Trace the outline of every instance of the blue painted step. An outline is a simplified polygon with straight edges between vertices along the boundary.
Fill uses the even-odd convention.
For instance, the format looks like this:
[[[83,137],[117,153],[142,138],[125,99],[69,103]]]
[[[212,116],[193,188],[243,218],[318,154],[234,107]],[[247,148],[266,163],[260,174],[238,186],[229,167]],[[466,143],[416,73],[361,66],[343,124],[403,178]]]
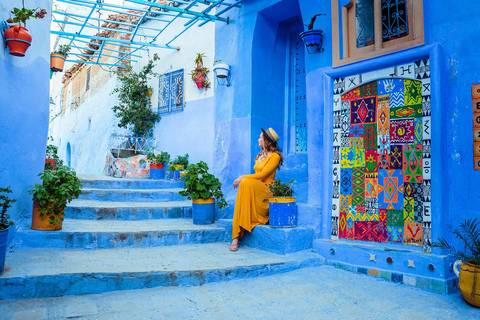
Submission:
[[[84,188],[78,199],[89,200],[112,201],[116,201],[129,202],[134,201],[147,202],[170,201],[175,201],[186,200],[186,197],[179,196],[179,191],[184,190],[180,188],[157,189],[111,189]]]
[[[86,175],[78,175],[82,182],[84,188],[112,189],[151,189],[174,188],[183,188],[183,182],[167,180],[140,179],[132,178],[115,178],[106,176]]]
[[[57,297],[67,295],[93,294],[118,290],[138,289],[162,286],[191,286],[214,282],[226,281],[272,275],[307,267],[324,265],[324,258],[311,252],[300,252],[288,255],[279,255],[250,248],[241,248],[235,253],[229,252],[227,243],[209,244],[146,248],[123,248],[96,250],[64,250],[40,248],[30,249],[21,248],[7,254],[5,273],[0,278],[0,300]]]
[[[183,244],[209,243],[223,241],[225,237],[225,229],[219,228],[216,224],[208,225],[194,225],[191,219],[170,219],[135,221],[105,220],[107,221],[97,220],[65,219],[62,230],[56,231],[38,231],[29,229],[18,231],[14,239],[21,247],[30,248],[63,248],[86,249],[102,249],[111,248],[167,246]]]
[[[186,201],[147,202],[124,202],[89,200],[77,200],[72,201],[65,210],[65,217],[73,219],[115,220],[138,220],[161,219],[192,218],[192,204],[190,200]]]
[[[287,254],[304,250],[308,250],[312,249],[313,241],[313,236],[314,230],[310,227],[278,228],[272,228],[267,225],[257,225],[252,231],[252,233],[246,232],[240,243],[240,246],[246,246],[279,254]],[[226,219],[220,219],[217,226],[225,228],[226,232],[226,236],[225,241],[231,241],[232,220]]]

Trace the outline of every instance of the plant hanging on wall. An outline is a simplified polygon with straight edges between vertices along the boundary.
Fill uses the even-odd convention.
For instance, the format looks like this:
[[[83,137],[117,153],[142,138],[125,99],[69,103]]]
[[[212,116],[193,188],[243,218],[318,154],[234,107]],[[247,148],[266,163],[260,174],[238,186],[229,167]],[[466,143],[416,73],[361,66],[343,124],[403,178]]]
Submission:
[[[122,85],[114,89],[112,93],[118,93],[119,104],[112,108],[114,112],[115,116],[119,118],[118,126],[122,128],[130,129],[134,137],[148,137],[152,136],[155,125],[160,119],[160,116],[152,110],[151,95],[153,88],[148,85],[148,80],[152,77],[159,76],[153,70],[155,66],[155,62],[160,59],[156,53],[152,59],[138,73],[128,68],[126,72],[118,72],[116,73]]]
[[[205,54],[203,53],[197,53],[197,56],[194,61],[196,66],[196,67],[191,73],[192,79],[196,84],[198,89],[206,89],[210,88],[211,83],[208,80],[207,74],[209,73],[209,69],[205,67],[203,67],[203,58],[205,58]]]
[[[29,47],[31,45],[32,37],[26,28],[26,21],[32,18],[39,19],[44,18],[47,13],[46,9],[35,8],[37,9],[29,9],[25,8],[22,0],[22,7],[21,9],[14,7],[11,12],[14,16],[14,18],[7,19],[7,23],[13,24],[14,23],[18,23],[18,25],[14,25],[4,32],[5,40],[9,48],[10,54],[15,56],[24,57],[26,51]],[[20,24],[23,23],[23,26]]]

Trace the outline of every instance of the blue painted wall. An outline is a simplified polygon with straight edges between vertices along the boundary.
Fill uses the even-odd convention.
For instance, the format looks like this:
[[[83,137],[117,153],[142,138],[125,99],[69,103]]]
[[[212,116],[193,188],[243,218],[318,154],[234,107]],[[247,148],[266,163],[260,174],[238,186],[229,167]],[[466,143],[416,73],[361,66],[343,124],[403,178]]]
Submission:
[[[231,24],[227,26],[218,23],[216,27],[216,58],[229,62],[232,67],[232,87],[218,87],[215,98],[215,136],[214,157],[215,169],[223,181],[232,181],[239,175],[251,172],[254,158],[258,152],[257,141],[260,126],[272,126],[283,138],[288,137],[289,126],[284,125],[288,114],[285,78],[286,72],[285,58],[287,53],[285,47],[286,21],[299,15],[306,25],[314,14],[323,13],[328,15],[318,17],[314,27],[324,30],[324,52],[305,56],[307,75],[308,154],[303,158],[292,154],[286,149],[286,169],[279,172],[278,177],[284,179],[292,177],[300,182],[308,181],[308,187],[301,190],[306,196],[299,208],[299,219],[304,224],[316,226],[316,237],[330,239],[331,196],[332,190],[331,160],[332,102],[332,82],[334,76],[356,74],[396,65],[421,57],[429,57],[433,63],[432,68],[436,68],[432,80],[438,113],[434,121],[433,151],[436,155],[433,161],[436,185],[434,185],[433,240],[440,236],[450,237],[445,226],[449,223],[457,224],[465,219],[479,217],[480,197],[477,191],[480,185],[479,172],[473,171],[473,153],[471,84],[480,83],[480,73],[475,68],[479,58],[479,44],[475,43],[479,29],[480,16],[471,7],[471,1],[461,0],[454,3],[445,0],[433,5],[431,1],[424,1],[424,23],[425,45],[342,67],[332,69],[332,39],[331,0],[297,0],[247,2],[230,13]],[[236,193],[231,186],[226,186],[226,194],[233,203]],[[230,216],[234,210],[228,210]]]
[[[7,48],[3,49],[4,39],[1,40],[2,46],[0,53],[0,87],[2,88],[0,96],[0,149],[3,150],[3,155],[0,159],[0,187],[12,186],[13,196],[17,201],[8,212],[18,227],[21,218],[26,216],[30,219],[32,207],[31,197],[28,193],[29,187],[39,180],[38,173],[43,170],[46,146],[48,126],[49,92],[49,55],[51,8],[52,0],[38,0],[33,7],[45,8],[49,13],[44,19],[32,19],[27,22],[27,27],[33,38],[31,47],[27,51],[25,57],[17,57],[10,55]],[[22,0],[0,2],[0,21],[8,20],[12,7],[22,7]],[[10,236],[15,233],[11,231]]]

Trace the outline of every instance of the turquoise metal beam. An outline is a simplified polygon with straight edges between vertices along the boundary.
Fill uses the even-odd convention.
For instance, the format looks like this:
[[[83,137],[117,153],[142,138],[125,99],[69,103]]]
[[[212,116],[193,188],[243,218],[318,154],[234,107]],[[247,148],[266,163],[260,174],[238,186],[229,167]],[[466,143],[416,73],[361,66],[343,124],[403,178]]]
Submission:
[[[101,65],[113,67],[119,67],[119,66],[112,64],[101,63],[97,63],[89,61],[75,60],[70,60],[68,59],[64,61],[68,62],[79,63],[90,64]],[[128,68],[130,66],[123,66]]]
[[[202,13],[207,13],[211,11],[214,7],[220,4],[226,0],[217,0],[202,11]],[[195,23],[197,20],[198,19],[193,19],[189,21],[183,26],[187,26],[191,24],[191,23]],[[200,25],[198,26],[200,26],[211,21],[212,20],[208,20],[206,21]]]
[[[109,7],[112,7],[122,9],[127,9],[141,12],[145,12],[146,10],[140,8],[136,8],[121,6],[110,4],[98,4],[99,7],[101,7],[103,11],[107,11],[117,13],[129,15],[133,16],[142,17],[142,15],[131,13],[128,12],[124,10],[122,11],[110,9]],[[95,3],[90,1],[78,0],[73,1],[65,0],[55,0],[57,1],[69,4],[73,4],[74,5],[87,7],[91,8],[91,5]],[[155,17],[149,17],[149,19],[165,22],[169,22],[169,20],[167,20]]]
[[[168,24],[161,29],[155,37],[154,39],[155,41],[165,29],[179,17],[183,16],[181,15],[183,14],[177,14]],[[193,0],[186,8],[187,10],[194,6],[197,2],[199,0]],[[194,17],[192,20],[195,19]]]
[[[77,37],[82,38],[97,40],[104,41],[131,44],[139,46],[146,46],[162,48],[169,49],[179,50],[179,47],[173,46],[163,45],[153,44],[155,43],[138,42],[120,39],[110,38],[107,37],[91,36],[80,34],[76,34],[57,31],[51,30],[51,34],[70,36],[70,37],[75,38]]]
[[[97,2],[93,4],[93,6],[88,16],[87,16],[83,26],[80,29],[77,33],[80,34],[81,34],[81,33],[85,26],[88,20],[93,13],[96,7],[98,2],[102,0],[97,0]],[[74,39],[72,39],[69,44],[69,45],[72,44],[73,40]]]
[[[134,49],[138,47],[130,45],[123,45],[116,43],[109,43],[109,41],[105,41],[106,44],[109,44],[114,45],[120,47],[126,47],[130,49]],[[74,39],[75,42],[79,42],[83,43],[97,45],[98,47],[98,44],[83,40],[79,39]],[[104,49],[107,50],[114,52],[123,53],[123,54],[126,52],[111,49],[107,48]],[[63,35],[58,35],[61,37],[69,40],[72,38],[64,35]],[[84,50],[95,50],[88,47],[83,47]],[[143,48],[140,50],[148,51],[148,49],[143,49]],[[141,56],[137,56],[140,57],[141,59]],[[79,47],[79,48],[83,48],[81,47]]]
[[[114,66],[118,65],[118,62],[119,64],[122,60],[126,60],[128,59],[123,59],[127,56],[124,57],[116,62],[114,65]],[[132,51],[131,53],[137,52],[136,51],[141,49],[142,48],[137,48],[137,49]]]
[[[77,53],[69,53],[69,55],[79,56],[91,58],[97,58],[97,62],[99,61],[98,57],[99,58],[103,56],[110,57],[123,60],[128,61],[138,62],[138,60],[130,59],[122,59],[126,57],[122,57],[110,55],[107,55],[103,54],[99,56],[100,55],[92,55]]]
[[[102,41],[102,44],[99,50],[97,61],[97,63],[98,63],[102,54],[103,49],[105,44],[105,41]]]
[[[187,15],[197,16],[201,19],[204,20],[206,19],[218,21],[227,22],[227,19],[214,15],[203,14],[203,13],[181,8],[160,4],[154,3],[149,3],[149,5],[162,9],[168,9],[169,11],[173,11]],[[125,1],[138,4],[145,4],[145,1],[139,0],[125,0]],[[195,4],[198,1],[194,1]]]
[[[96,29],[104,30],[109,31],[128,34],[133,34],[133,32],[121,29],[117,29],[104,27],[100,27],[88,24],[86,24],[85,27]],[[81,26],[84,24],[74,22],[59,20],[51,20],[54,22],[59,23],[63,23],[71,25]],[[150,35],[142,35],[149,38],[154,38],[154,36]]]
[[[240,4],[243,0],[237,0],[237,1],[221,11],[217,13],[216,14],[216,15],[220,15],[234,7]]]

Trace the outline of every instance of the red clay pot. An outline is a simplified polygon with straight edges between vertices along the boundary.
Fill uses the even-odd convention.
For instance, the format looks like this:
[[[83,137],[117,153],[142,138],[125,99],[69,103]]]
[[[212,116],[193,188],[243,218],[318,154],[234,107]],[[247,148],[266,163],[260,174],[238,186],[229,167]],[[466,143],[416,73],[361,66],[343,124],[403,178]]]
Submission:
[[[24,57],[26,50],[31,46],[32,37],[26,28],[18,25],[14,25],[4,32],[5,40],[10,50],[10,54],[15,56]]]
[[[196,84],[198,89],[202,89],[204,88],[203,81],[205,81],[205,79],[202,75],[198,75],[195,79]]]
[[[164,168],[164,164],[163,163],[161,164],[152,164],[154,163],[150,164],[150,169],[162,169]]]

